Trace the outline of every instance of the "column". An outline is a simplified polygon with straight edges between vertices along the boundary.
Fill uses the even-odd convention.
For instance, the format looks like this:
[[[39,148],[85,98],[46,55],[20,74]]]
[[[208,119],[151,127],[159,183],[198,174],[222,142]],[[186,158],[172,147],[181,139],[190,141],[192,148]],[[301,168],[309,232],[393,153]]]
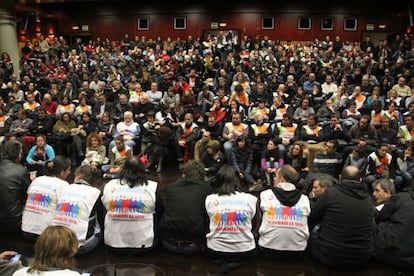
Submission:
[[[0,53],[7,52],[10,56],[13,63],[13,67],[14,71],[19,79],[19,58],[18,49],[17,28],[16,23],[15,0],[1,0],[0,3]]]

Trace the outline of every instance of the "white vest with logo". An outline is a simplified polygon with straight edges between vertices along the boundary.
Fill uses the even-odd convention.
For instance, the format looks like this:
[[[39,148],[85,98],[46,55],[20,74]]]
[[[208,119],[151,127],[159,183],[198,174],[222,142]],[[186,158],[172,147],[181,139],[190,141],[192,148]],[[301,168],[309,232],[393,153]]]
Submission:
[[[240,192],[236,192],[235,194],[225,195],[212,194],[208,196],[205,201],[205,205],[210,221],[209,227],[210,231],[206,236],[207,238],[207,247],[215,251],[224,252],[246,252],[254,249],[256,245],[252,231],[252,220],[256,213],[256,208],[257,198],[251,194]]]
[[[75,232],[79,242],[79,247],[85,244],[90,219],[96,220],[96,218],[90,218],[91,213],[96,202],[100,194],[100,190],[94,187],[88,185],[75,183],[70,185],[63,190],[62,197],[58,204],[58,205],[53,222],[54,225],[63,225],[68,227]]]
[[[40,235],[46,227],[47,228],[52,223],[58,203],[61,198],[61,195],[64,188],[69,186],[68,182],[57,177],[45,176],[39,176],[30,185],[27,192],[27,198],[22,219],[22,231],[28,233]]]
[[[306,247],[309,236],[308,221],[308,217],[311,211],[308,196],[302,195],[297,203],[293,207],[284,206],[277,198],[271,189],[263,191],[260,195],[260,207],[263,213],[262,222],[259,231],[259,240],[258,244],[262,247],[275,250],[284,251],[304,251]]]
[[[137,186],[130,188],[127,184],[121,185],[119,179],[114,179],[106,184],[103,193],[102,202],[107,211],[105,218],[105,223],[104,240],[107,245],[117,248],[147,248],[153,246],[154,238],[154,218],[156,198],[157,182],[149,180],[147,185]]]

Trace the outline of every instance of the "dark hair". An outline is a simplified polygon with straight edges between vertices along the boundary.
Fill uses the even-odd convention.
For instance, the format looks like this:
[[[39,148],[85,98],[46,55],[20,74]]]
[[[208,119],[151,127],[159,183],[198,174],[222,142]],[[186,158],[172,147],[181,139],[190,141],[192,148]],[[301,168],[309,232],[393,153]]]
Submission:
[[[61,116],[61,120],[63,120],[63,117],[66,115],[68,115],[70,120],[72,120],[73,117],[72,117],[71,113],[67,112],[64,112]]]
[[[250,139],[245,135],[241,135],[237,137],[235,142],[237,147],[237,143],[241,141],[244,141],[245,143],[244,149],[245,148],[249,148],[250,146]]]
[[[237,92],[242,92],[243,90],[243,89],[242,85],[238,84],[234,87],[234,91]]]
[[[51,176],[58,176],[60,172],[68,169],[71,165],[71,159],[65,156],[59,155],[57,155],[54,160],[50,160],[46,162],[45,169],[45,174]]]
[[[282,118],[286,118],[290,120],[292,120],[291,116],[287,113],[284,113],[282,116]]]
[[[315,178],[314,181],[318,181],[321,188],[327,188],[332,187],[334,183],[332,178],[330,176],[326,175],[322,175]]]
[[[286,181],[295,185],[296,185],[299,179],[299,174],[293,166],[289,165],[283,165],[279,170],[278,172],[279,176],[284,178]]]
[[[302,159],[303,159],[303,152],[305,148],[305,145],[303,141],[296,141],[289,150],[287,154],[287,157],[291,159],[297,158]],[[299,156],[294,156],[293,154],[293,150],[296,145],[298,145],[300,147],[300,151]],[[277,147],[277,141],[276,139],[272,139],[272,140]]]
[[[203,181],[205,176],[205,169],[204,164],[199,161],[195,160],[191,160],[185,164],[183,168],[183,173],[185,176],[185,178],[191,178],[191,179]]]
[[[131,188],[137,185],[146,185],[147,183],[147,178],[145,172],[145,168],[143,164],[140,160],[138,156],[131,156],[126,159],[122,169],[120,173],[120,182],[123,186],[123,184],[127,184]]]
[[[364,157],[366,154],[366,153],[365,149],[358,146],[354,146],[356,147],[353,147],[353,151],[357,152],[358,153],[360,157]]]
[[[16,141],[11,141],[9,140],[3,145],[1,153],[2,157],[2,159],[6,159],[14,161],[17,161],[17,159],[22,152],[22,145],[20,142]]]
[[[241,183],[240,178],[237,171],[233,166],[225,164],[221,167],[217,173],[215,181],[215,186],[217,186],[216,192],[220,195],[229,195],[241,190]]]
[[[80,177],[83,181],[84,180],[90,184],[93,182],[94,175],[92,169],[89,165],[83,165],[79,167],[75,170],[75,175],[80,175]]]
[[[336,140],[329,140],[326,142],[334,145],[334,149],[337,149],[338,147],[338,141]]]

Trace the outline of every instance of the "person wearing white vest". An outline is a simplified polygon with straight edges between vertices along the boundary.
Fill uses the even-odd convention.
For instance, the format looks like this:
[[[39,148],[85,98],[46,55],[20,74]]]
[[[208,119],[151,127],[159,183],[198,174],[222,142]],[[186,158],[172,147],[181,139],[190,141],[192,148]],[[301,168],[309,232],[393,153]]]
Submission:
[[[45,228],[51,224],[54,217],[58,202],[60,201],[63,189],[70,185],[66,180],[71,172],[71,161],[69,158],[62,156],[56,156],[55,160],[48,161],[45,166],[46,175],[35,178],[28,188],[27,197],[22,219],[22,230],[25,237],[31,240],[36,240],[38,236],[42,233]]]
[[[74,183],[64,188],[62,192],[62,195],[57,205],[57,209],[53,221],[53,225],[61,225],[66,226],[74,231],[78,239],[79,245],[78,254],[84,254],[93,250],[98,246],[101,239],[101,227],[98,221],[101,222],[101,217],[97,215],[102,212],[102,204],[100,198],[101,191],[91,185],[93,178],[92,168],[87,165],[77,167],[75,174]]]
[[[241,191],[241,182],[237,172],[233,166],[227,165],[223,165],[218,172],[216,178],[216,192],[208,196],[205,201],[205,206],[209,219],[209,232],[206,236],[207,240],[207,245],[206,254],[217,262],[220,266],[221,272],[227,272],[239,266],[241,262],[254,260],[257,255],[255,237],[252,229],[258,225],[257,208],[257,198],[250,194]]]
[[[299,180],[299,173],[290,165],[284,165],[277,170],[274,176],[274,185],[272,188],[265,190],[260,193],[260,208],[263,215],[259,231],[259,238],[258,243],[260,251],[263,255],[276,259],[286,259],[301,258],[304,256],[309,236],[308,217],[311,211],[309,198],[296,189],[295,183]]]
[[[105,219],[104,243],[116,252],[131,254],[146,251],[153,248],[156,244],[156,229],[155,225],[163,210],[163,203],[157,190],[157,182],[147,179],[145,172],[145,168],[138,156],[133,156],[127,158],[121,171],[119,179],[114,179],[110,181],[105,185],[101,199],[106,212]]]

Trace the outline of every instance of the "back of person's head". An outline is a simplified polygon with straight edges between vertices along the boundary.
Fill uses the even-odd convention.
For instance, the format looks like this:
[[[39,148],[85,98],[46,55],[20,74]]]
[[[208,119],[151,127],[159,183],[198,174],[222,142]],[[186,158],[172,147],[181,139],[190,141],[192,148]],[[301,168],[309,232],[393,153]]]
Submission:
[[[89,165],[82,165],[75,170],[75,178],[77,178],[79,180],[83,180],[89,183],[89,184],[93,182],[94,178],[94,175],[92,169]]]
[[[194,160],[190,160],[184,165],[182,175],[186,178],[202,181],[204,180],[205,174],[205,169],[204,165],[200,161]]]
[[[380,185],[381,189],[386,192],[388,192],[392,195],[395,194],[395,186],[393,182],[392,182],[388,179],[377,179],[372,185],[372,190],[375,190],[375,187],[378,185]]]
[[[14,161],[18,161],[18,160],[21,155],[22,151],[22,146],[20,142],[13,140],[9,140],[3,145],[1,153],[2,159],[6,159]]]
[[[361,179],[361,174],[358,167],[350,165],[351,166],[346,166],[342,171],[341,176],[341,180],[345,180],[360,181]]]
[[[147,180],[145,172],[145,168],[143,164],[140,160],[138,156],[131,156],[126,159],[122,169],[120,173],[120,180],[121,184],[126,184],[131,188],[137,185],[145,185],[147,184]]]
[[[38,271],[47,271],[53,268],[66,269],[75,269],[75,261],[74,257],[78,249],[78,240],[76,234],[69,228],[65,226],[48,226],[41,234],[38,238],[34,246],[34,260],[32,264],[29,268],[29,272]]]
[[[244,90],[242,85],[238,84],[234,87],[235,92],[242,92]]]
[[[45,174],[49,176],[58,176],[61,172],[66,170],[71,167],[71,159],[67,157],[61,155],[57,155],[54,160],[50,160],[46,162],[45,170]]]
[[[282,177],[288,182],[292,184],[296,185],[299,179],[299,175],[295,168],[293,166],[289,165],[284,165],[279,169],[278,174],[281,178]]]
[[[313,181],[318,181],[320,187],[324,189],[326,189],[332,187],[334,183],[332,177],[331,177],[327,175],[322,175],[324,176],[319,176]]]
[[[209,141],[208,142],[206,148],[210,148],[211,149],[213,153],[217,153],[220,150],[221,146],[220,142],[217,140],[211,140]]]
[[[229,195],[241,190],[241,185],[240,178],[236,169],[232,166],[226,164],[221,167],[217,173],[214,185],[216,188],[217,186],[216,190],[219,195]]]

